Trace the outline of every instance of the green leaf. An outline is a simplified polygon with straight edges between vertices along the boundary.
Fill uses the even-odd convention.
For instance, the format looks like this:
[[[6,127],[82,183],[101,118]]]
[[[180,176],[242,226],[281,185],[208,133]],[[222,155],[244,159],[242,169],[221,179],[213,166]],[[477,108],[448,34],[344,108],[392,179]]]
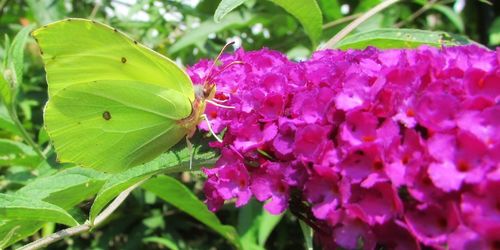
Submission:
[[[8,69],[5,69],[0,75],[0,95],[1,99],[0,99],[7,107],[11,108],[13,92],[12,88],[11,83],[13,79],[13,75],[12,70]],[[9,78],[9,81],[5,79],[5,78]]]
[[[338,1],[336,0],[318,0],[318,3],[326,20],[324,20],[325,22],[330,21],[332,21],[343,17],[343,16],[340,10],[340,5]]]
[[[500,43],[500,17],[497,17],[492,24],[489,30],[489,45],[493,46],[495,45],[499,45]]]
[[[142,240],[143,243],[156,243],[163,246],[167,247],[169,249],[173,250],[177,250],[179,249],[175,243],[175,242],[170,239],[166,238],[156,237],[147,237]]]
[[[32,25],[29,25],[20,30],[14,38],[10,47],[8,53],[9,60],[15,73],[15,80],[14,84],[21,84],[22,82],[23,71],[24,63],[24,49],[30,33],[32,29]],[[16,88],[16,86],[13,87]]]
[[[0,139],[0,166],[18,165],[30,167],[35,167],[39,164],[41,160],[40,158],[31,147],[24,144],[23,143],[5,139]]]
[[[7,245],[12,238],[13,238],[15,232],[16,233],[20,228],[20,226],[18,225],[12,228],[8,231],[7,230],[4,236],[3,234],[3,240],[0,240],[0,249],[2,249],[7,246]],[[0,224],[0,228],[2,225],[3,224]],[[1,230],[0,232],[1,234]]]
[[[437,47],[446,46],[472,44],[473,42],[463,37],[449,34],[445,32],[437,32],[413,29],[378,29],[376,30],[355,34],[347,37],[335,45],[335,48],[344,49],[363,49],[369,46],[374,46],[381,49],[398,48],[415,48],[421,45],[428,45]]]
[[[24,197],[19,195],[7,194],[0,194],[0,218],[4,219],[19,220],[28,220],[44,222],[54,222],[70,226],[75,226],[79,224],[73,217],[62,208],[44,201],[38,200],[28,197]]]
[[[282,218],[283,214],[277,215],[272,215],[262,208],[262,204],[259,203],[254,200],[250,200],[252,201],[244,207],[240,209],[238,216],[238,231],[241,236],[241,240],[243,245],[248,246],[252,249],[265,249],[265,244],[269,236],[273,230]]]
[[[277,215],[275,215],[271,214],[264,209],[262,209],[262,212],[260,216],[260,220],[258,232],[258,242],[260,246],[264,247],[267,240],[270,235],[274,229],[281,220],[284,214],[284,213]]]
[[[269,0],[276,4],[284,9],[292,15],[297,18],[304,28],[306,33],[309,37],[313,44],[313,48],[316,45],[321,35],[323,22],[321,10],[317,4],[316,0],[296,0],[292,1],[288,0]]]
[[[18,32],[9,46],[6,54],[4,60],[4,68],[0,75],[0,93],[1,101],[6,105],[9,110],[13,109],[12,105],[15,98],[17,94],[17,87],[22,81],[23,70],[24,62],[24,48],[26,44],[29,34],[32,28],[31,24],[30,26],[25,27]]]
[[[62,171],[50,176],[39,178],[20,189],[15,193],[17,194],[26,197],[42,200],[56,205],[65,209],[69,209],[92,196],[96,194],[110,175],[105,174],[92,169],[78,167],[74,167]]]
[[[40,222],[28,220],[10,220],[8,221],[0,221],[0,239],[3,239],[0,244],[0,249],[7,247],[16,242],[29,236],[34,234],[36,232],[43,226],[44,222]]]
[[[35,180],[17,191],[14,195],[36,200],[43,200],[64,209],[68,209],[80,203],[95,194],[103,184],[108,175],[91,169],[76,167],[64,170],[53,175],[42,177]],[[18,226],[20,227],[16,232],[13,238],[9,240],[7,245],[12,244],[21,239],[25,238],[39,230],[44,224],[43,222],[29,221],[9,220],[8,223],[0,224],[0,238],[5,237],[6,233]]]
[[[4,132],[9,133],[10,133],[7,137],[11,135],[23,136],[22,135],[22,133],[21,133],[12,119],[9,115],[7,110],[4,105],[0,105],[0,137]],[[3,85],[0,82],[0,89]],[[2,94],[0,92],[0,94],[0,97]],[[0,77],[1,79],[1,75],[0,73]],[[0,91],[1,92],[2,90],[1,88]]]
[[[143,188],[155,194],[162,199],[195,218],[221,235],[235,246],[241,248],[238,235],[233,227],[228,225],[223,225],[215,215],[215,214],[209,211],[205,204],[198,199],[192,192],[176,179],[168,176],[159,176],[149,180],[142,185]]]
[[[493,3],[488,0],[478,0],[479,2],[487,4],[491,6],[493,6]]]
[[[431,8],[437,11],[438,11],[448,18],[455,27],[462,33],[463,33],[465,29],[463,21],[461,17],[458,13],[454,12],[453,9],[447,6],[439,4],[434,4]]]
[[[214,20],[217,24],[218,23],[223,19],[223,17],[242,4],[247,0],[222,0],[215,11],[214,16]]]
[[[260,215],[262,211],[262,205],[252,199],[248,204],[243,207],[239,209],[238,218],[238,233],[241,237],[241,242],[247,249],[254,250],[259,250],[264,249],[258,245],[258,226],[260,223]]]
[[[299,220],[300,227],[304,237],[305,248],[308,249],[313,249],[313,232],[312,228],[307,225],[306,223],[301,220]]]
[[[7,66],[7,62],[8,56],[7,58],[7,53],[11,44],[10,43],[10,37],[6,34],[4,34],[4,48],[0,48],[3,49],[2,54],[2,68],[6,68]]]
[[[184,35],[169,48],[168,53],[171,54],[175,53],[184,48],[188,46],[193,45],[201,41],[206,40],[209,34],[216,33],[228,29],[236,29],[242,27],[247,27],[251,23],[253,19],[253,15],[247,13],[243,14],[235,13],[230,13],[222,20],[218,23],[212,20],[208,20],[203,22],[196,28],[191,30],[187,30]]]
[[[375,6],[381,3],[384,0],[362,0],[364,1],[359,1],[359,3],[356,7],[354,11],[354,13],[356,13],[365,12],[369,10]],[[423,0],[425,1],[427,0]]]
[[[159,173],[171,173],[186,170],[189,168],[189,160],[191,155],[188,149],[182,144],[179,144],[168,152],[161,155],[154,160],[145,164],[132,168],[120,173],[112,175],[99,191],[91,208],[90,217],[92,222],[100,212],[104,209],[106,205],[122,192],[132,186],[138,183],[148,179],[152,176]],[[216,155],[213,151],[201,146],[195,148],[193,155],[193,167],[208,166],[212,166],[215,162]]]

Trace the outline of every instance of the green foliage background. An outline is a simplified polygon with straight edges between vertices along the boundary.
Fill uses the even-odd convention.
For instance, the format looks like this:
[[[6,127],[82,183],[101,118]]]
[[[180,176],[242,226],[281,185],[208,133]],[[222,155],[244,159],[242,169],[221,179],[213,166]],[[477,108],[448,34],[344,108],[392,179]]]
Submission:
[[[292,59],[303,60],[353,20],[380,3],[382,0],[298,0],[294,1],[276,0],[187,0],[183,1],[121,0],[0,0],[0,57],[2,61],[0,84],[1,101],[0,106],[0,248],[9,246],[15,248],[87,220],[93,222],[112,199],[130,187],[143,186],[134,190],[117,211],[89,232],[52,244],[49,249],[264,249],[300,249],[311,243],[307,228],[288,212],[280,216],[272,216],[262,211],[261,205],[255,202],[237,210],[231,203],[214,216],[203,204],[202,188],[203,178],[200,172],[184,172],[189,155],[182,144],[152,162],[115,176],[56,162],[56,156],[43,129],[43,106],[47,99],[45,76],[36,43],[27,35],[32,28],[68,17],[90,18],[109,24],[184,65],[192,64],[202,58],[214,58],[227,41],[236,41],[236,47],[252,50],[266,47],[284,52]],[[442,38],[449,38],[452,44],[457,36],[469,38],[486,46],[494,47],[500,44],[500,28],[499,7],[485,1],[461,0],[415,0],[399,2],[376,14],[353,31],[354,35],[338,44],[339,48],[364,48],[367,44],[383,46],[391,39],[391,46],[397,46],[399,41],[393,30],[375,31],[381,28],[404,28],[449,32],[431,34],[408,30],[399,30],[417,40],[413,46],[423,43],[439,45]],[[210,166],[217,157],[203,146],[207,138],[198,134],[195,166]],[[376,43],[372,38],[382,35],[382,43]]]

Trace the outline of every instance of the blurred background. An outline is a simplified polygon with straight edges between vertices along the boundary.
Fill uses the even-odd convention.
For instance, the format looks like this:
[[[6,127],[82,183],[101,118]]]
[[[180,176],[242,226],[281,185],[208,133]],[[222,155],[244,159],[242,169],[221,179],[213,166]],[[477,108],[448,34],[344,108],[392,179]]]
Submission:
[[[203,58],[214,58],[228,41],[235,41],[234,49],[255,50],[266,47],[286,53],[291,59],[300,60],[307,58],[318,46],[327,41],[350,22],[383,1],[379,0],[317,0],[322,13],[322,24],[320,34],[316,39],[311,39],[297,19],[272,1],[262,0],[248,0],[218,22],[214,22],[214,13],[220,1],[216,0],[183,0],[175,1],[123,0],[0,0],[0,59],[5,57],[7,45],[21,28],[29,25],[38,26],[69,17],[77,17],[98,20],[117,28],[139,41],[183,65],[190,65]],[[107,224],[91,233],[52,244],[49,249],[231,249],[231,245],[223,238],[189,216],[144,190],[136,190]],[[400,2],[375,15],[356,29],[353,33],[382,28],[411,28],[444,31],[464,36],[491,48],[500,45],[500,3],[495,0],[415,0]],[[40,146],[47,146],[48,139],[43,129],[42,108],[47,99],[45,76],[37,45],[30,39],[25,51],[23,81],[19,89],[17,107],[19,120]],[[0,142],[0,193],[17,190],[45,171],[29,160],[33,152],[21,150],[24,158],[1,157],[9,151]],[[304,241],[297,219],[286,213],[278,218],[273,218],[268,226],[269,236],[262,244],[266,249],[301,249]],[[223,223],[236,226],[240,235],[244,235],[256,213],[261,213],[261,206],[254,202],[242,209],[236,209],[232,203],[216,214]],[[7,110],[0,103],[0,140],[18,142],[22,140],[9,117]],[[202,200],[203,177],[198,173],[175,176],[184,183]],[[39,232],[18,246],[61,229],[49,223]],[[87,213],[91,204],[91,199],[77,208],[83,214]]]

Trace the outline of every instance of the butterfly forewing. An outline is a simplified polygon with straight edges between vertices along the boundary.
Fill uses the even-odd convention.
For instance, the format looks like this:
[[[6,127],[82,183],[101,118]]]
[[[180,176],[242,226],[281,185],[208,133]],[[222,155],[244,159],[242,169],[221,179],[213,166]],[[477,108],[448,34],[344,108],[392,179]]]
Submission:
[[[53,142],[60,161],[71,162],[105,171],[116,172],[151,160],[174,145],[186,135],[186,128],[179,125],[179,121],[189,116],[192,112],[194,93],[190,79],[174,62],[141,45],[118,31],[100,23],[82,19],[69,19],[44,26],[32,33],[39,44],[47,73],[49,96],[44,115],[46,129]]]

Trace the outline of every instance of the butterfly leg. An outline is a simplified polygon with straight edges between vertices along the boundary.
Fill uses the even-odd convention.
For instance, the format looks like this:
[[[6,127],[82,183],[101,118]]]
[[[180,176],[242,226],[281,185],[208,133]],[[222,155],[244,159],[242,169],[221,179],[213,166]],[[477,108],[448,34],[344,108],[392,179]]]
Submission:
[[[235,107],[233,106],[229,106],[220,104],[212,100],[206,100],[206,102],[218,107],[223,108],[230,109],[234,109]]]
[[[207,116],[205,115],[207,114],[204,114],[200,116],[206,121],[207,125],[207,126],[212,135],[214,136],[217,141],[221,143],[223,142],[221,138],[219,138],[215,132],[213,130],[211,126],[211,124]]]

